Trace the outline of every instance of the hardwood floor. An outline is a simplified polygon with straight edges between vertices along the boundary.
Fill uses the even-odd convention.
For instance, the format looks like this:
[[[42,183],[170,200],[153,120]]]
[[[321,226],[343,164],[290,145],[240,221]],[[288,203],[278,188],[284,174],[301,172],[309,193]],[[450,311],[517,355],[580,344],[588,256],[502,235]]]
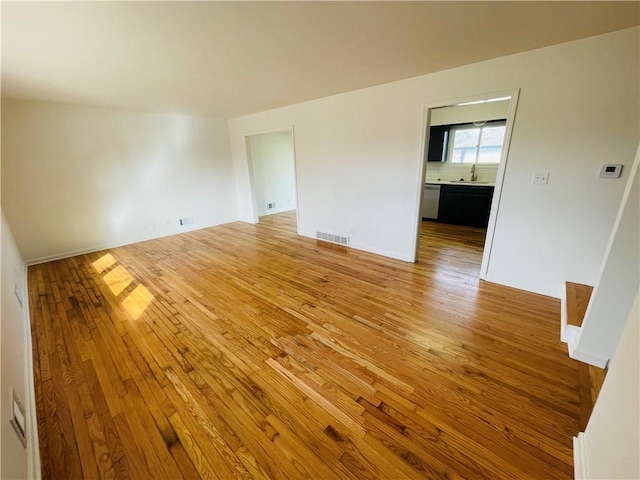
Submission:
[[[293,213],[263,217],[259,225],[236,223],[29,267],[29,283],[39,435],[43,478],[193,479],[198,478],[345,478],[372,479],[426,478],[553,479],[573,478],[572,438],[579,430],[580,414],[577,362],[570,359],[559,339],[559,300],[477,281],[484,230],[425,223],[422,230],[420,263],[409,264],[296,236]]]

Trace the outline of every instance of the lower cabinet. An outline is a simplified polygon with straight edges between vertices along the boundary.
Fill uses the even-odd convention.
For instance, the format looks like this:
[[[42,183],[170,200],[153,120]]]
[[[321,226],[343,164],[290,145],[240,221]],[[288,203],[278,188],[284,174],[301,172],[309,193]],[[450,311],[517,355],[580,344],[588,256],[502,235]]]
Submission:
[[[438,221],[446,223],[477,227],[487,227],[494,187],[486,186],[442,185],[440,192],[440,199],[438,213]]]

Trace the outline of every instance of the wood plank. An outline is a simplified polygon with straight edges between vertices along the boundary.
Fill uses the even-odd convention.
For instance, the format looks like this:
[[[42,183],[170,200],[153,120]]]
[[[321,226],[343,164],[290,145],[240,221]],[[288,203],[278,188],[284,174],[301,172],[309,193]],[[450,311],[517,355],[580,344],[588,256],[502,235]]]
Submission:
[[[606,376],[607,369],[602,369],[582,362],[576,361],[578,370],[580,401],[580,432],[585,430],[592,413],[601,388]]]
[[[28,275],[36,401],[43,478],[237,478],[275,479],[298,478],[573,478],[571,443],[589,414],[604,376],[568,358],[557,336],[559,301],[478,280],[485,230],[426,222],[422,225],[419,263],[413,264],[325,244],[295,235],[295,212],[262,217],[259,225],[234,223],[29,267]]]
[[[570,325],[580,327],[584,318],[591,296],[593,290],[592,286],[570,282],[565,282],[566,296],[567,324]]]

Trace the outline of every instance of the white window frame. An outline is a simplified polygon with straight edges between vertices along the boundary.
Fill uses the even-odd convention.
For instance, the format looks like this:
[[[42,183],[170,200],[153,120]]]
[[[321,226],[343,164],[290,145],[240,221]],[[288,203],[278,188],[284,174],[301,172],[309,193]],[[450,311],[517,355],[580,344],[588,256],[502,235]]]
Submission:
[[[482,125],[477,126],[472,124],[464,124],[450,127],[447,151],[447,158],[451,163],[453,165],[467,165],[490,166],[494,166],[499,164],[500,160],[496,162],[488,162],[478,163],[478,159],[480,151],[480,146],[482,142],[482,135],[485,127],[505,126],[505,136],[506,134],[506,120],[499,121],[486,122]],[[474,161],[472,162],[454,162],[454,144],[456,131],[461,130],[466,130],[468,129],[480,129],[480,133],[478,139],[478,143],[475,147],[476,151]],[[504,148],[504,139],[503,141],[502,148]]]

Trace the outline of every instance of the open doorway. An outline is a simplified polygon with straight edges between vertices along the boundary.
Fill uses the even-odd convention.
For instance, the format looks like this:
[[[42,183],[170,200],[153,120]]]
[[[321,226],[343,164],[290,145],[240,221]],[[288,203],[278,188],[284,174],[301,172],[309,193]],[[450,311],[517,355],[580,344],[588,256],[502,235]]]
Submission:
[[[426,260],[430,246],[441,244],[441,251],[446,250],[450,256],[455,244],[459,246],[456,255],[469,256],[469,263],[480,279],[485,278],[488,271],[504,174],[508,157],[508,150],[519,91],[470,98],[427,106],[425,114],[425,134],[420,182],[421,198],[418,215],[415,261]]]
[[[248,135],[246,137],[247,154],[251,171],[254,212],[257,221],[264,217],[278,214],[290,222],[296,213],[297,201],[294,147],[293,129],[288,129]],[[297,218],[293,221],[297,226]]]

